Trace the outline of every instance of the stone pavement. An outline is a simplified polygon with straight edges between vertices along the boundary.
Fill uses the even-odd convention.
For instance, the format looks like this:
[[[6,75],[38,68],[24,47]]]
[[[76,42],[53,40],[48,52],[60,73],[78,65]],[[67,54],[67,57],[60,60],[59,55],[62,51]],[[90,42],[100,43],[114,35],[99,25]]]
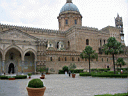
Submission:
[[[45,87],[46,85],[46,90],[44,96],[93,96],[97,94],[104,94],[108,93],[112,94],[119,93],[123,93],[128,92],[128,78],[100,78],[94,77],[96,78],[88,77],[80,77],[77,73],[76,78],[72,78],[64,75],[52,74],[48,75],[46,75],[46,79],[42,79],[42,82],[43,80]],[[8,80],[0,80],[0,96],[28,96],[27,93],[26,87],[30,79],[25,79],[21,80],[16,80],[12,81]],[[34,78],[38,78],[41,76],[39,75],[32,75],[32,79]]]

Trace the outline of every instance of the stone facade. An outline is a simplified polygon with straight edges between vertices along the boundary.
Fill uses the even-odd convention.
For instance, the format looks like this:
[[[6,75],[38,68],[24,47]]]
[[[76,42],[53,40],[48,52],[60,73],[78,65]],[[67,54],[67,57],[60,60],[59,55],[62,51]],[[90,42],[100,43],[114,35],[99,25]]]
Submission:
[[[91,68],[107,68],[108,66],[113,69],[112,58],[110,55],[105,55],[100,52],[100,50],[105,43],[106,45],[108,37],[115,37],[120,43],[121,41],[121,36],[123,36],[119,33],[123,31],[118,27],[108,26],[100,30],[96,28],[86,27],[82,26],[82,15],[77,11],[68,10],[64,11],[59,14],[58,18],[59,26],[59,30],[54,30],[35,28],[8,25],[0,24],[0,73],[9,73],[13,71],[16,74],[24,72],[27,73],[27,72],[31,72],[35,73],[37,68],[42,68],[40,67],[45,66],[49,68],[49,72],[56,73],[58,73],[58,70],[62,69],[62,67],[66,65],[69,67],[70,63],[75,63],[78,69],[83,69],[88,70],[88,60],[84,60],[80,58],[80,54],[84,49],[88,45],[92,47],[98,53],[98,60],[92,60],[91,63]],[[128,55],[126,54],[121,54],[123,55],[116,56],[116,58],[120,57],[124,58],[127,63],[128,61]],[[67,0],[67,3],[72,3],[72,1],[71,0]]]

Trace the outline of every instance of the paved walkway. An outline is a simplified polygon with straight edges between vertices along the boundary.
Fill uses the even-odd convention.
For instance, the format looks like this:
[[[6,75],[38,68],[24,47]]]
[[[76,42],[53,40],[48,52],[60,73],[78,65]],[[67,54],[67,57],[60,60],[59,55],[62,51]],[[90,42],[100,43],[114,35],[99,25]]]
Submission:
[[[84,77],[80,77],[77,73],[76,78],[72,78],[64,75],[52,74],[50,75],[46,75],[46,79],[43,79],[44,85],[46,86],[46,90],[44,96],[93,96],[97,94],[104,94],[108,93],[112,94],[117,93],[121,93],[128,92],[128,78],[100,78]],[[12,81],[8,80],[0,80],[0,96],[28,96],[27,93],[26,87],[30,79],[26,79],[22,80],[16,80]],[[32,79],[34,78],[38,78],[41,76],[39,75],[32,75]]]

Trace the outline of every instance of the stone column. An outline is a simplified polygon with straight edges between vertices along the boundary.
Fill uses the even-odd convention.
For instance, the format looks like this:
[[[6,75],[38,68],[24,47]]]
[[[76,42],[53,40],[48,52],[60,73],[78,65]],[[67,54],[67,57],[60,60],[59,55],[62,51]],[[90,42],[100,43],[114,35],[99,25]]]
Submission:
[[[35,75],[36,73],[36,61],[34,62],[35,64]]]
[[[3,60],[2,63],[2,73],[5,73],[4,67],[5,63],[5,60]]]
[[[24,65],[24,61],[22,61],[22,68],[21,73],[23,74]]]

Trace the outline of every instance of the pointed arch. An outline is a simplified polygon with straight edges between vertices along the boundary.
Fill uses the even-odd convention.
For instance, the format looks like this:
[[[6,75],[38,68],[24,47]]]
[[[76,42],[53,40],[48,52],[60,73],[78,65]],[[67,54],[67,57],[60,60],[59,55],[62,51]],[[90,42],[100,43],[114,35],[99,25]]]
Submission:
[[[5,60],[5,56],[8,51],[9,50],[13,48],[19,51],[21,55],[22,59],[23,57],[23,53],[22,49],[18,46],[14,45],[10,45],[12,46],[7,47],[4,51],[3,59]]]
[[[35,57],[35,61],[37,61],[37,53],[34,49],[30,48],[29,48],[25,50],[23,56],[24,57],[27,52],[32,52],[33,53]]]

